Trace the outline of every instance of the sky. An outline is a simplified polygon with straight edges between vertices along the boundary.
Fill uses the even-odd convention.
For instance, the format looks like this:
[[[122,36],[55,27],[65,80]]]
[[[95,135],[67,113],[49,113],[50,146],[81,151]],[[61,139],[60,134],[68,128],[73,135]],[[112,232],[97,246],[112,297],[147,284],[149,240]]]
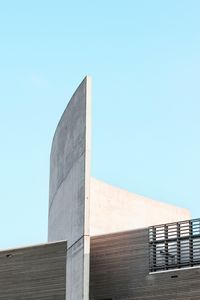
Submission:
[[[47,232],[49,173],[49,158],[52,139],[57,124],[61,115],[77,86],[87,74],[92,76],[93,84],[92,175],[114,185],[148,197],[190,209],[193,218],[200,217],[200,135],[200,32],[200,1],[169,0],[165,1],[155,0],[93,1],[89,0],[81,1],[2,1],[0,8],[0,135],[1,140],[0,155],[0,248],[5,248],[47,242]]]

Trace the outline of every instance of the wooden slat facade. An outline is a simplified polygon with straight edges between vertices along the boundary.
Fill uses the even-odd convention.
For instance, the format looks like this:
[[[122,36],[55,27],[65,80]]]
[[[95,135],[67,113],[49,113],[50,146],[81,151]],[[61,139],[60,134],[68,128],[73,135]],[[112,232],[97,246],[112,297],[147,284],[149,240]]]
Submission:
[[[90,300],[123,300],[127,299],[132,300],[194,300],[200,299],[200,268],[193,268],[161,272],[153,274],[149,274],[149,256],[148,229],[141,229],[132,231],[93,237],[91,239],[90,283]]]
[[[0,251],[0,300],[42,300],[65,300],[66,274],[66,252],[67,242],[57,242],[59,243],[45,244],[43,245],[5,251]]]

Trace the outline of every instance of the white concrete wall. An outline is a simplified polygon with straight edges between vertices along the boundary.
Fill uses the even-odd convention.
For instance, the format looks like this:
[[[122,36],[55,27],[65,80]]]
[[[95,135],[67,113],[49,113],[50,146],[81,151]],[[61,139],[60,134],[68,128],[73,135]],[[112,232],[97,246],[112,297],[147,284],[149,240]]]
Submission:
[[[50,165],[50,185],[49,202],[48,235],[48,241],[52,241],[67,240],[67,287],[66,300],[89,300],[89,245],[90,241],[89,234],[90,176],[91,120],[91,80],[87,76],[80,85],[72,97],[63,114],[58,125],[53,139],[51,152]]]
[[[66,300],[89,300],[89,271],[90,249],[90,235],[96,235],[122,231],[145,227],[155,224],[177,221],[190,218],[190,214],[188,210],[179,208],[146,198],[111,186],[107,184],[91,178],[90,173],[91,137],[91,81],[89,77],[86,77],[75,92],[62,116],[58,125],[53,139],[50,163],[50,182],[49,207],[48,240],[52,241],[67,240],[67,289]]]
[[[129,230],[147,227],[153,225],[190,219],[191,217],[189,210],[171,205],[158,201],[153,200],[115,187],[93,178],[91,178],[90,222],[90,232],[91,236],[124,231]]]

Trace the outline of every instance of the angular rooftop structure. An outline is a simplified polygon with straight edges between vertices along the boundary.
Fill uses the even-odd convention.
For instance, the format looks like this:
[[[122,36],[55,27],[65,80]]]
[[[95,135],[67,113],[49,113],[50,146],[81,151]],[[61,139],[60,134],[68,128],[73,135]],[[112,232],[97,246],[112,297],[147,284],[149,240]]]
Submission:
[[[66,299],[70,300],[153,299],[200,299],[200,292],[198,286],[200,282],[198,278],[200,259],[199,254],[200,232],[200,221],[190,221],[190,212],[186,209],[153,200],[112,186],[91,177],[90,171],[91,155],[91,78],[87,76],[78,87],[68,104],[58,124],[53,139],[50,160],[50,181],[48,235],[48,244],[22,249],[0,252],[0,299]],[[191,279],[193,290],[189,288]],[[182,269],[186,267],[190,270]]]

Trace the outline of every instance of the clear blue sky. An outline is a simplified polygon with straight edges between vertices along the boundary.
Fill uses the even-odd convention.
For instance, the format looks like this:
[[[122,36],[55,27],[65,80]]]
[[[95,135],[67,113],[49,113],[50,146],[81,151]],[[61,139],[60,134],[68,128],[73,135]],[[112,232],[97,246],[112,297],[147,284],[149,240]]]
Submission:
[[[93,77],[93,154],[92,175],[115,185],[146,196],[191,209],[193,217],[200,217],[200,81],[200,2],[179,0],[157,1],[153,0],[107,1],[22,1],[2,1],[0,9],[0,117],[1,121],[0,132],[1,141],[0,154],[0,248],[3,248],[46,241],[47,233],[49,158],[52,137],[58,121],[74,90],[87,73]]]

